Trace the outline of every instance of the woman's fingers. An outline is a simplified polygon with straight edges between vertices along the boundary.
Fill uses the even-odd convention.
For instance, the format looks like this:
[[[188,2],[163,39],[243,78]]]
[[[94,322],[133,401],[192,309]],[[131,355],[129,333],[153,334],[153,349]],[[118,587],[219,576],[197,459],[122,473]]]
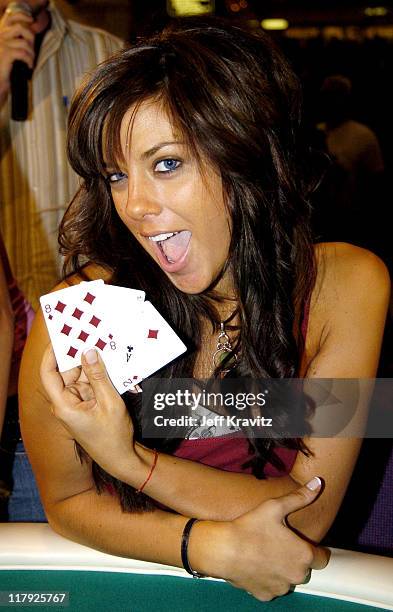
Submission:
[[[321,479],[315,476],[308,483],[300,487],[294,491],[276,499],[277,505],[277,510],[280,520],[284,520],[288,515],[309,505],[317,498],[321,491],[322,484]],[[309,545],[313,553],[313,558],[310,564],[310,569],[323,569],[328,564],[330,556],[330,552],[325,548],[318,546]]]
[[[70,432],[69,423],[75,419],[75,411],[79,411],[90,407],[95,401],[94,395],[90,385],[83,381],[87,380],[80,367],[75,367],[63,373],[59,373],[54,352],[51,344],[49,344],[44,353],[41,365],[40,373],[43,386],[51,402],[51,407],[53,415],[63,423]]]
[[[310,482],[287,494],[264,502],[257,507],[234,520],[230,523],[233,536],[232,547],[225,557],[229,560],[233,559],[229,572],[224,578],[251,593],[258,599],[266,601],[285,593],[297,584],[303,584],[309,579],[310,569],[324,569],[329,559],[329,551],[312,544],[298,535],[285,525],[285,518],[290,514],[312,503],[321,492],[321,482],[319,478],[313,478]]]
[[[51,400],[54,402],[60,398],[64,389],[64,382],[57,369],[57,364],[51,343],[49,343],[44,353],[41,365],[40,372],[41,380],[44,387]]]
[[[61,385],[55,377],[53,354],[46,353],[42,364],[43,375],[52,400],[54,404],[54,413],[62,422],[70,434],[85,450],[89,455],[107,471],[117,477],[118,473],[122,475],[129,471],[130,460],[133,456],[133,431],[132,422],[123,401],[112,384],[100,355],[95,349],[91,349],[82,355],[82,372],[78,368],[78,379],[71,384],[65,384]],[[64,378],[69,373],[63,373]]]
[[[81,374],[81,370],[78,366],[62,373],[59,373],[54,352],[51,344],[49,344],[44,353],[40,371],[41,379],[45,389],[52,401],[56,403],[63,399],[62,395],[65,388],[80,382],[82,378]]]
[[[319,570],[324,569],[327,565],[329,561],[331,553],[330,553],[329,549],[319,546],[312,546],[313,551],[314,555],[313,560],[310,564],[310,569],[314,569]]]
[[[290,514],[305,507],[311,503],[317,498],[321,491],[322,482],[318,477],[314,477],[311,481],[288,494],[274,500],[277,507],[278,518],[283,521]],[[313,554],[313,557],[308,566],[312,569],[323,569],[327,564],[330,557],[330,553],[327,549],[310,544],[310,548]]]
[[[276,509],[279,519],[283,520],[290,514],[305,507],[314,501],[318,496],[320,494],[322,483],[319,477],[314,477],[311,481],[295,490],[281,497],[275,499],[276,505]]]
[[[119,395],[113,385],[107,373],[105,366],[101,357],[96,349],[91,348],[82,355],[82,368],[92,388],[98,402],[102,401],[105,402],[116,401],[119,399]]]

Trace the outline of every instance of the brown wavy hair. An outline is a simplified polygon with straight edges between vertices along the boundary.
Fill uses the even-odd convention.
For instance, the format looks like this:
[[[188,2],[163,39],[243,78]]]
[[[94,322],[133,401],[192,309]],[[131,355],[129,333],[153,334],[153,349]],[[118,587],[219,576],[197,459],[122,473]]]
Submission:
[[[187,295],[178,290],[133,237],[118,217],[106,179],[104,162],[116,166],[122,156],[119,135],[122,118],[128,109],[147,100],[161,102],[172,123],[198,159],[209,160],[220,173],[233,228],[227,264],[232,273],[237,299],[240,326],[235,349],[241,355],[234,376],[252,378],[290,378],[298,376],[304,340],[300,332],[301,314],[305,309],[315,282],[315,264],[309,224],[310,208],[307,197],[308,190],[300,166],[306,162],[298,138],[301,114],[301,94],[298,80],[270,38],[264,34],[254,35],[240,28],[213,18],[189,18],[175,21],[161,33],[140,41],[131,48],[120,52],[104,63],[81,85],[73,100],[69,118],[68,153],[72,167],[84,179],[81,188],[66,213],[60,229],[60,245],[66,257],[65,273],[76,271],[87,260],[111,270],[112,283],[144,290],[149,298],[191,349],[186,355],[160,372],[161,377],[192,378],[196,354],[201,343],[200,320],[207,316],[216,330],[219,322],[213,283],[203,294]],[[300,439],[260,439],[248,435],[254,456],[250,463],[256,477],[263,477],[263,467],[268,460],[282,470],[283,464],[274,452],[277,445],[308,452]],[[99,489],[109,481],[115,486],[124,509],[149,508],[149,499],[134,495],[132,488],[118,482],[93,463],[93,472]],[[130,396],[126,400],[135,421],[137,438],[143,441],[138,420],[138,397]],[[155,439],[154,447],[172,453],[180,441]],[[290,419],[290,409],[284,406],[274,416],[282,426]],[[218,376],[225,362],[214,372]]]

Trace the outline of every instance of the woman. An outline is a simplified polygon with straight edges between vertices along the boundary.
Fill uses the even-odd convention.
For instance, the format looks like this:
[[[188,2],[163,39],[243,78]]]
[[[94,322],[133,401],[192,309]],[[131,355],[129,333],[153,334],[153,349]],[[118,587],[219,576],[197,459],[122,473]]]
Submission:
[[[282,57],[267,38],[253,36],[237,28],[211,20],[188,19],[110,60],[80,87],[72,105],[69,126],[69,157],[84,183],[62,222],[61,242],[73,274],[67,284],[101,277],[112,283],[142,289],[190,348],[186,356],[169,365],[160,375],[173,378],[226,376],[257,378],[326,377],[374,377],[376,369],[388,297],[388,278],[382,263],[370,253],[347,245],[320,245],[313,249],[308,230],[309,209],[298,165],[302,163],[296,140],[299,116],[299,85]],[[155,451],[142,444],[138,416],[140,393],[126,398],[130,412],[114,390],[96,353],[89,351],[83,359],[83,373],[77,368],[59,376],[42,319],[38,317],[25,355],[21,383],[23,430],[50,524],[66,537],[114,554],[185,566],[189,571],[221,577],[265,600],[288,591],[291,584],[303,582],[310,568],[323,568],[327,553],[309,542],[321,540],[334,518],[353,470],[360,444],[359,439],[328,439],[283,440],[279,451],[274,441],[250,437],[218,439],[232,455],[228,465],[194,441],[156,440]],[[229,337],[223,361],[214,358],[221,330]],[[80,462],[74,451],[74,437],[83,449]],[[314,504],[320,488],[316,473],[324,479],[325,489]],[[284,406],[276,415],[283,421],[290,416]],[[204,519],[194,524],[185,517]]]

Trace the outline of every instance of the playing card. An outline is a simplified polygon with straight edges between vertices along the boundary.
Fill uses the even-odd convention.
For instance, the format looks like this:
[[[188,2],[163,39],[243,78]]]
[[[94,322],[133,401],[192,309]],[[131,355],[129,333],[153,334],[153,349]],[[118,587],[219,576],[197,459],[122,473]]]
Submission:
[[[114,385],[121,394],[142,380],[136,361],[136,347],[141,345],[143,331],[141,327],[141,320],[145,296],[144,292],[106,284],[104,290],[106,299],[112,306],[105,317],[105,321],[113,331],[118,340],[120,349],[113,357],[113,362],[109,363],[105,362],[108,372]]]
[[[118,350],[114,336],[109,328],[103,322],[106,306],[101,293],[104,284],[102,280],[85,282],[45,295],[40,298],[41,305],[55,354],[58,366],[60,372],[66,371],[81,364],[81,354],[89,348],[95,347],[103,353],[109,351],[113,352]]]
[[[177,357],[186,351],[186,346],[180,339],[166,321],[149,301],[145,301],[143,305],[143,309],[140,326],[141,331],[141,335],[135,350],[135,362],[138,368],[137,374],[144,379],[157,371]]]
[[[105,284],[103,286],[104,294],[112,301],[117,313],[118,312],[127,312],[127,311],[133,303],[143,305],[145,298],[145,291],[137,290],[115,285]]]
[[[112,382],[120,394],[130,389],[184,352],[187,348],[150,302],[144,302],[145,294],[141,291],[106,284],[101,280],[81,283],[41,297],[40,301],[60,372],[66,371],[81,364],[81,354],[92,347],[99,349]]]

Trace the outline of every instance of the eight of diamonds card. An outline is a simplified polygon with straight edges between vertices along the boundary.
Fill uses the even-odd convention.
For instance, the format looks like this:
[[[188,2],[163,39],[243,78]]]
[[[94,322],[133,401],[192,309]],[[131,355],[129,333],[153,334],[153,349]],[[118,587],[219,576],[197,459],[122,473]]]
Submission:
[[[60,372],[66,371],[81,364],[81,355],[86,349],[94,347],[99,349],[102,353],[117,349],[116,340],[113,333],[107,328],[103,320],[103,313],[99,303],[98,296],[104,285],[103,280],[98,280],[73,286],[42,296],[40,302]]]

